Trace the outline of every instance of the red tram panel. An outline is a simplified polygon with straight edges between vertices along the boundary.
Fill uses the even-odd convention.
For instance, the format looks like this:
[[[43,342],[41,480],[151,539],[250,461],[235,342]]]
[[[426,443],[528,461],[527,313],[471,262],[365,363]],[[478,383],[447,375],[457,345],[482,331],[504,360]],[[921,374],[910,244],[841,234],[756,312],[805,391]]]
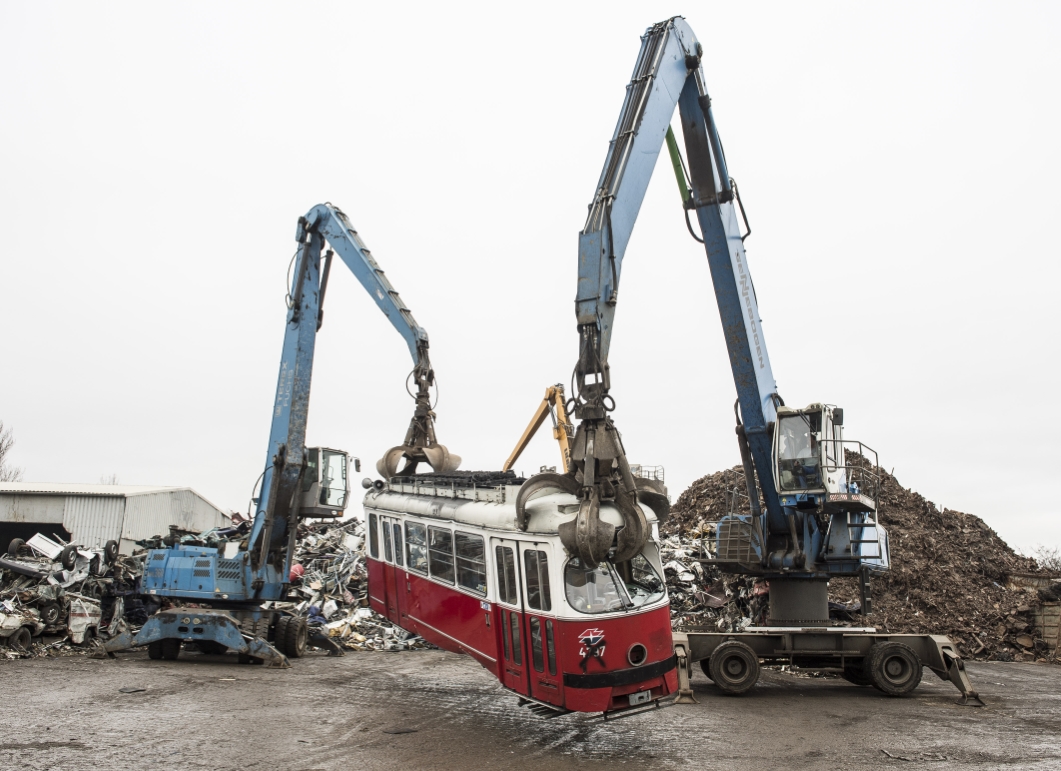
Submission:
[[[678,690],[676,664],[672,644],[669,606],[658,549],[656,520],[650,508],[642,507],[655,535],[640,554],[624,564],[604,563],[591,570],[565,553],[556,530],[577,508],[577,499],[565,493],[544,494],[528,502],[528,531],[517,530],[514,503],[519,486],[467,484],[425,476],[392,481],[369,491],[364,501],[368,533],[369,600],[374,611],[445,650],[471,655],[516,694],[561,711],[608,712],[649,704]],[[601,519],[621,524],[619,513],[607,505],[601,507]]]

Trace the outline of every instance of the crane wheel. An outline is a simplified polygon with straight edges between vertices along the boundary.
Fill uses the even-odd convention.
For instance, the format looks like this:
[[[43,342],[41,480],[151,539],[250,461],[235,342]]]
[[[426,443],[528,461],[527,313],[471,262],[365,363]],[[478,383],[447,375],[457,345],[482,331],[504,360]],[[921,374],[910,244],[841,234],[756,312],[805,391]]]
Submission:
[[[865,659],[857,663],[845,663],[842,674],[843,679],[857,686],[869,686],[874,684],[866,668],[870,657],[866,657]]]
[[[722,691],[729,695],[740,695],[751,689],[758,680],[760,668],[757,654],[747,644],[737,641],[727,641],[718,646],[709,659],[709,676]]]
[[[890,696],[901,696],[912,692],[920,682],[922,675],[922,663],[914,650],[908,646],[899,642],[889,641],[875,644],[871,647],[867,669],[868,674],[874,687]]]
[[[712,678],[710,670],[710,666],[709,659],[700,659],[699,664],[703,673],[709,680]]]
[[[304,656],[308,645],[308,626],[307,619],[303,617],[285,616],[278,620],[275,633],[275,642],[278,649],[289,658],[300,658]]]
[[[161,639],[148,644],[147,648],[149,659],[154,660],[161,660],[163,657],[163,648]]]
[[[181,640],[174,638],[167,638],[161,641],[161,650],[162,658],[166,660],[175,660],[179,657],[181,650]]]

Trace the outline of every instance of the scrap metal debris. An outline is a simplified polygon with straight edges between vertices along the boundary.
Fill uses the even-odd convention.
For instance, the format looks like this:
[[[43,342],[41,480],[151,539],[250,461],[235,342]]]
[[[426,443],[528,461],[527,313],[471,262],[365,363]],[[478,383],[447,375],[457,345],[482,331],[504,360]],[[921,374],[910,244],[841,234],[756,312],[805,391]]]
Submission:
[[[857,579],[834,578],[829,583],[830,617],[837,623],[868,624],[890,633],[946,634],[958,645],[963,657],[982,660],[1013,661],[1059,661],[1035,623],[1036,607],[1061,593],[1061,577],[1044,571],[1034,559],[1018,554],[977,516],[939,506],[900,484],[892,474],[883,471],[878,514],[890,537],[891,571],[873,580],[874,613],[861,618]],[[768,607],[768,581],[723,575],[705,567],[701,577],[691,562],[709,550],[716,521],[727,514],[744,487],[740,466],[696,479],[671,508],[670,520],[661,528],[665,568],[674,559],[684,567],[667,571],[675,626],[708,626],[738,628],[759,622]],[[713,607],[724,587],[726,603],[721,609]]]
[[[110,541],[102,548],[90,548],[58,541],[38,533],[27,541],[15,538],[9,545],[5,556],[0,557],[0,642],[7,643],[3,655],[8,659],[41,656],[73,655],[92,649],[94,640],[109,631],[124,612],[123,596],[137,592],[137,577],[142,571],[142,561],[119,555],[117,542]]]
[[[365,558],[365,525],[358,519],[340,523],[300,526],[293,563],[291,599],[293,595],[298,598],[296,602],[275,606],[307,614],[310,625],[319,627],[324,635],[345,649],[357,651],[376,650],[399,651],[434,647],[421,638],[402,629],[368,608],[368,576]]]

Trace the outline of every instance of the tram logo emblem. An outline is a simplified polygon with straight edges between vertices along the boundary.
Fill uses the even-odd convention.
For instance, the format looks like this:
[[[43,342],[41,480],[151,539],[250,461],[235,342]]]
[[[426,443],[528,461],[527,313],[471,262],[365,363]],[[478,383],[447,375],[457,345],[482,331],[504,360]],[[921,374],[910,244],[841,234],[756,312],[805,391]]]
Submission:
[[[604,631],[596,628],[590,628],[578,635],[578,639],[581,644],[579,655],[586,659],[590,657],[600,657],[604,655],[605,645]]]

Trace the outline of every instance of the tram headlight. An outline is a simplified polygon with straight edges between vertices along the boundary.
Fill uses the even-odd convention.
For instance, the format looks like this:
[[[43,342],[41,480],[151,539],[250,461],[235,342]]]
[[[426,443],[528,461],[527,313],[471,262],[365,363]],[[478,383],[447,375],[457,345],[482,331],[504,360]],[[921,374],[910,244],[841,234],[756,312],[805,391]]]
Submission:
[[[635,667],[644,664],[647,659],[647,649],[642,643],[635,643],[629,648],[627,656],[629,663]]]

